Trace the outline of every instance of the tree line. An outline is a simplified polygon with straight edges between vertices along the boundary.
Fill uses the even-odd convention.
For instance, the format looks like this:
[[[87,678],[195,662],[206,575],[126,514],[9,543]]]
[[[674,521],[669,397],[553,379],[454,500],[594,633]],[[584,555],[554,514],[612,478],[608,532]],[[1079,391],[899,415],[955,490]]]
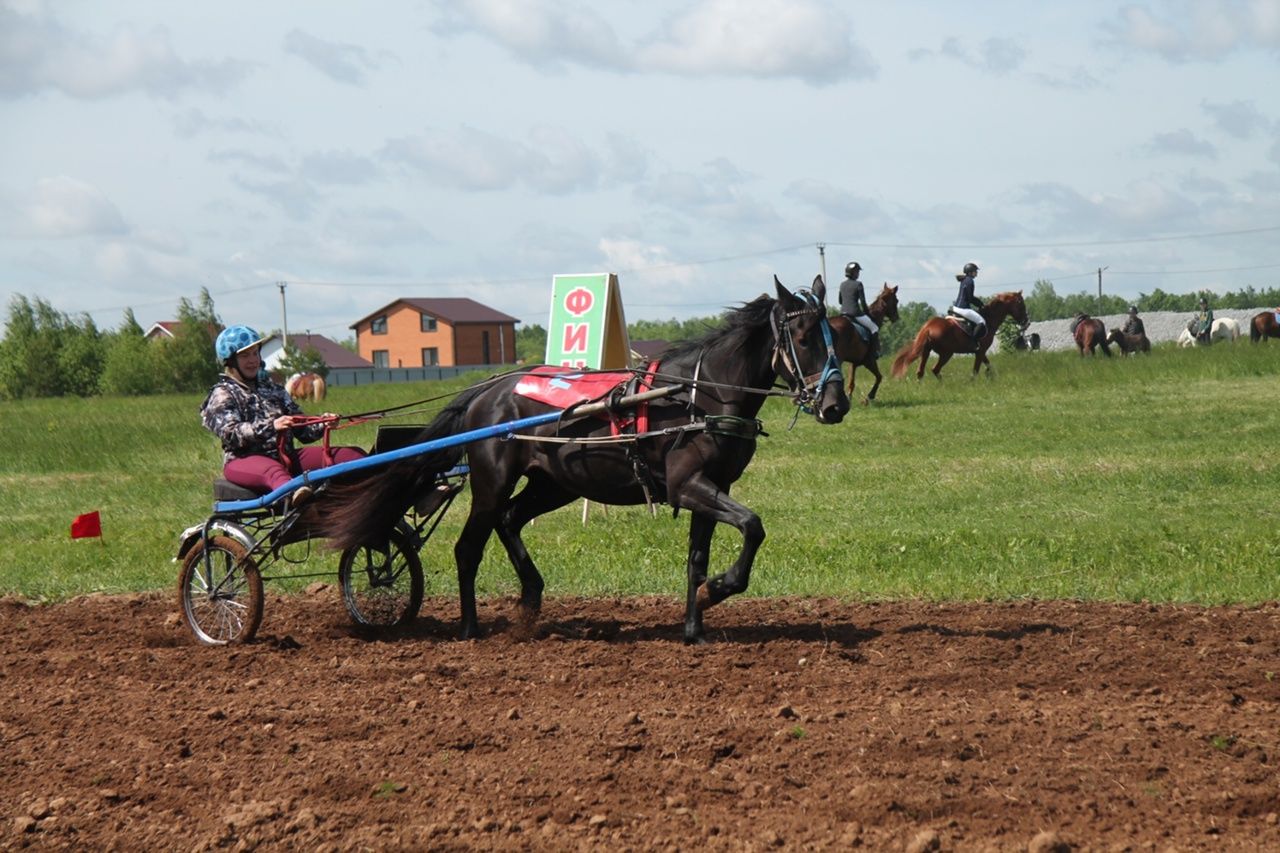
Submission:
[[[56,310],[45,299],[16,295],[11,299],[4,335],[0,342],[0,399],[64,396],[129,395],[204,391],[214,383],[221,369],[215,357],[214,342],[222,325],[207,289],[202,289],[197,301],[181,298],[173,337],[150,341],[130,308],[125,311],[121,325],[115,330],[100,330],[89,315],[72,316]],[[328,369],[315,349],[302,352],[288,347],[280,365],[283,373],[311,371],[327,374]]]
[[[76,317],[57,311],[44,299],[13,296],[0,349],[0,399],[58,396],[135,395],[206,390],[221,370],[213,354],[214,339],[222,326],[207,289],[202,289],[197,300],[180,299],[174,337],[155,341],[147,340],[131,309],[127,309],[118,329],[101,331],[87,314]],[[1115,295],[1098,296],[1085,291],[1060,297],[1050,280],[1038,280],[1024,299],[1032,320],[1062,319],[1085,313],[1092,315],[1123,314],[1132,303],[1141,311],[1197,311],[1199,298],[1207,298],[1212,308],[1258,308],[1280,306],[1280,288],[1255,289],[1251,286],[1219,295],[1205,289],[1177,295],[1156,289],[1131,301]],[[698,337],[722,325],[724,313],[681,320],[642,320],[627,324],[631,341],[660,340],[673,343]],[[882,353],[888,355],[905,345],[936,311],[926,302],[915,301],[899,304],[900,322],[882,324]],[[546,352],[546,329],[536,323],[516,330],[516,357],[526,363],[540,363]],[[317,352],[289,347],[281,364],[280,373],[316,372],[326,376],[329,370]]]

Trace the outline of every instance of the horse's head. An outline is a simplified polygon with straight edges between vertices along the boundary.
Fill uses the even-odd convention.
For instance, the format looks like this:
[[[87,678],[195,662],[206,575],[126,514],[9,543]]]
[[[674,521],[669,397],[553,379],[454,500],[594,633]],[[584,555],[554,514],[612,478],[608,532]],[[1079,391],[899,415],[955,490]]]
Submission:
[[[792,293],[775,277],[777,300],[773,308],[772,322],[775,341],[773,357],[774,370],[788,385],[799,405],[813,413],[819,422],[831,424],[840,422],[849,409],[849,401],[845,391],[825,306],[826,287],[820,275],[815,278],[811,291]]]
[[[894,322],[899,320],[897,286],[890,286],[885,282],[880,293],[869,307],[875,314],[877,307],[881,316]]]
[[[998,307],[1003,311],[1005,316],[1012,317],[1023,332],[1030,325],[1023,296],[1022,291],[998,293],[991,298],[988,304],[993,307]]]

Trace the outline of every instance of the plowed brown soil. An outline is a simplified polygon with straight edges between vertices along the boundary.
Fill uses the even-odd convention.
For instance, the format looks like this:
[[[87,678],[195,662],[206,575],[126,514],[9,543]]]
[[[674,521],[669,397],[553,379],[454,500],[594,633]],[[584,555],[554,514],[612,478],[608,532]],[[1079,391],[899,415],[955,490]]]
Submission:
[[[333,588],[269,598],[259,642],[236,648],[200,648],[190,639],[169,596],[89,597],[50,607],[0,602],[0,848],[151,849],[728,849],[1019,850],[1280,849],[1280,607],[1214,608],[1038,602],[1009,604],[849,603],[824,600],[740,600],[708,613],[709,646],[689,649],[680,642],[681,603],[673,599],[550,599],[536,637],[517,640],[509,600],[481,602],[485,640],[454,642],[455,602],[431,598],[414,630],[379,640],[353,634]]]

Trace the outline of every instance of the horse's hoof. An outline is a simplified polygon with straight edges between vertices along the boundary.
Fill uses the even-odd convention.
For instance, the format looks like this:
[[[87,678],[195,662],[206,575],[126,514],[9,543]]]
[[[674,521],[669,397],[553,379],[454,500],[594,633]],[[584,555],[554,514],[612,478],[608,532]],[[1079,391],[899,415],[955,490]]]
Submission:
[[[686,635],[684,638],[684,644],[688,646],[702,646],[707,645],[707,641],[705,635],[700,634],[693,636]]]
[[[482,633],[478,626],[464,626],[459,633],[458,639],[464,641],[469,641],[481,639]]]

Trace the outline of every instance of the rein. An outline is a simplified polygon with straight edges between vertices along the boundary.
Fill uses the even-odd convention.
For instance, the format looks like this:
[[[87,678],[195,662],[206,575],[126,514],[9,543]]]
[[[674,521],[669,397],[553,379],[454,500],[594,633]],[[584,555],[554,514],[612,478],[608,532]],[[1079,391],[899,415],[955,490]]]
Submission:
[[[821,301],[812,293],[803,289],[795,294],[805,300],[807,308],[784,313],[777,323],[771,325],[775,340],[773,362],[775,373],[781,374],[777,367],[780,361],[790,376],[785,377],[798,409],[812,415],[814,401],[833,376],[843,385],[843,377],[835,349],[829,322]],[[827,357],[823,370],[818,374],[803,376],[800,371],[794,340],[785,330],[791,319],[817,313],[823,334]]]

